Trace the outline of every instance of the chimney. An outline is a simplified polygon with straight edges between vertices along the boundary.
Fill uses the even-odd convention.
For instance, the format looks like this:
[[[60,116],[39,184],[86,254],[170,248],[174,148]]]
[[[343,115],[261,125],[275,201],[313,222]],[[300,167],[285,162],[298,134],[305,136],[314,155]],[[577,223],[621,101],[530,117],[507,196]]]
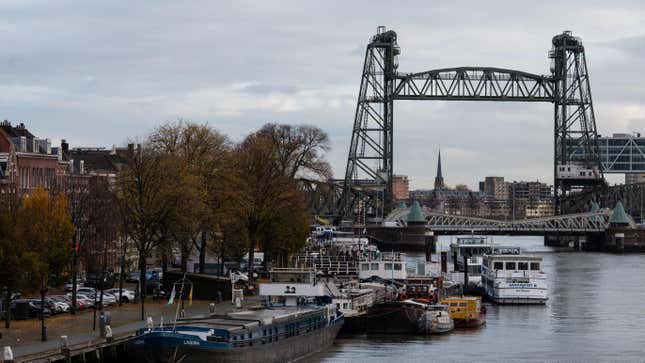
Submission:
[[[84,160],[80,160],[79,165],[79,170],[80,174],[85,174],[84,167]]]
[[[68,153],[69,149],[69,145],[64,138],[63,140],[62,138],[61,143],[61,147],[63,154],[63,155]]]
[[[110,155],[116,155],[117,153],[117,145],[115,144],[113,144],[111,150]]]
[[[46,140],[46,152],[47,154],[51,154],[51,140],[52,139],[48,138]]]
[[[129,158],[133,158],[134,156],[134,144],[130,143],[127,146],[128,152],[128,156]]]

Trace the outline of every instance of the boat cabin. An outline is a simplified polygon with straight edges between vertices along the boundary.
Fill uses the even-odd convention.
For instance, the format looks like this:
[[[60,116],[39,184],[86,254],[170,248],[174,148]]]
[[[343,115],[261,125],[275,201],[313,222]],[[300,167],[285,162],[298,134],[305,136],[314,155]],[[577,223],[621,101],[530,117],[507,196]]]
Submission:
[[[406,264],[404,260],[405,253],[381,253],[378,251],[365,251],[364,257],[360,260],[359,269],[359,279],[367,279],[374,276],[388,280],[405,280],[407,277]]]
[[[261,283],[259,293],[261,296],[265,296],[269,298],[278,298],[277,300],[284,302],[285,306],[297,306],[300,298],[326,296],[323,283],[317,283],[314,269],[282,268],[277,268],[270,271],[270,283]]]
[[[526,255],[517,255],[487,255],[483,257],[482,270],[486,273],[493,274],[496,276],[503,276],[516,277],[524,276],[528,277],[531,274],[542,274],[542,256]]]
[[[440,303],[447,305],[449,308],[450,314],[453,319],[471,319],[478,318],[482,307],[481,302],[481,298],[477,296],[463,296],[459,297],[450,297],[442,299]]]

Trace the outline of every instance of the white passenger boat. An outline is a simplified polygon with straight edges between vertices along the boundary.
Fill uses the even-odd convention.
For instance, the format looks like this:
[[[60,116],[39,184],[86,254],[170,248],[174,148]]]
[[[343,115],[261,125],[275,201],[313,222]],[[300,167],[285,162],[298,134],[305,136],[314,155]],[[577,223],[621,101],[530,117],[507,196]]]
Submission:
[[[548,298],[548,293],[546,275],[542,270],[542,257],[533,255],[515,254],[495,254],[482,256],[482,284],[487,296],[494,302],[502,304],[545,304]]]

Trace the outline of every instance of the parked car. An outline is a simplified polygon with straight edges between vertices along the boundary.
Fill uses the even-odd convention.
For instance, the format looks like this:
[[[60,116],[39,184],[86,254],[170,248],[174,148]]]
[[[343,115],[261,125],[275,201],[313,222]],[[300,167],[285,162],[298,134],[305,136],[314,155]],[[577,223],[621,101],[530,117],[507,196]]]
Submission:
[[[65,285],[65,291],[67,292],[71,292],[73,289],[73,282],[70,278]],[[77,288],[82,287],[84,286],[84,282],[82,280],[78,279],[77,282]]]
[[[52,311],[48,306],[47,302],[45,302],[45,306],[43,310],[41,303],[42,302],[38,299],[39,300],[34,299],[26,299],[22,300],[16,300],[19,301],[27,301],[27,303],[29,307],[29,313],[30,317],[37,317],[41,315],[42,311],[46,317],[51,316],[52,312]]]
[[[69,312],[71,308],[71,298],[67,298],[66,296],[62,295],[52,295],[47,298],[54,300],[57,304],[61,304],[62,310],[62,312]]]
[[[89,287],[81,287],[77,289],[77,294],[89,295],[93,295],[97,293],[97,291],[95,288]]]
[[[52,312],[52,313],[57,314],[63,313],[65,312],[69,312],[71,306],[50,296],[49,296],[45,298],[45,301]]]
[[[117,303],[118,297],[105,291],[103,293],[103,302],[104,306],[108,306],[113,305]],[[100,295],[98,297],[100,300]]]
[[[77,293],[77,302],[80,302],[82,306],[81,308],[86,308],[93,307],[94,305],[94,299],[86,295],[81,293]],[[68,293],[67,297],[71,298],[72,294]]]
[[[140,279],[140,272],[138,271],[134,271],[129,273],[126,279],[127,282],[133,282],[138,283]]]
[[[126,289],[122,289],[121,296],[121,302],[127,303],[135,300],[135,295],[134,291]],[[117,288],[113,288],[105,291],[113,295],[118,299],[119,293],[119,289]]]

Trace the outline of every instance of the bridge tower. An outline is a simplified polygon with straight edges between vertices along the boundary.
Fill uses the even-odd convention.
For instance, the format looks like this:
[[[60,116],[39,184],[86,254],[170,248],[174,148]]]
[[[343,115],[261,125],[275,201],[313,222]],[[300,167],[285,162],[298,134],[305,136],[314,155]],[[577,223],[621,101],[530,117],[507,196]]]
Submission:
[[[562,198],[572,191],[579,191],[586,187],[591,187],[604,184],[597,141],[597,133],[589,79],[584,48],[580,38],[572,36],[571,31],[566,31],[561,34],[554,36],[552,40],[552,48],[550,52],[552,80],[554,87],[553,101],[554,105],[554,191],[556,214],[562,214],[567,207],[562,205]],[[584,151],[573,156],[575,148]]]
[[[382,216],[391,209],[393,201],[393,97],[394,81],[398,64],[397,56],[401,53],[397,41],[397,35],[393,30],[386,31],[385,26],[378,26],[377,34],[372,37],[366,49],[364,64],[359,93],[343,188],[343,194],[339,211],[341,216],[354,213],[362,214],[366,211],[349,210],[353,208],[370,209],[367,213]],[[376,197],[368,203],[364,200],[352,204],[352,190],[363,190]]]

